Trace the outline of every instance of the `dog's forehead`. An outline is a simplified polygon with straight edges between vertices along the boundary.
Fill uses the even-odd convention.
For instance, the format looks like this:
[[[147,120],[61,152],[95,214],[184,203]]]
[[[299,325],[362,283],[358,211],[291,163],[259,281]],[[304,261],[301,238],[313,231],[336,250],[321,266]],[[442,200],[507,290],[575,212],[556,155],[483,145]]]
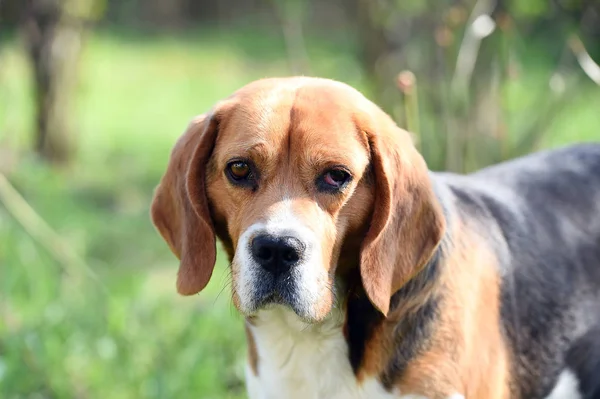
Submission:
[[[303,80],[299,83],[293,80],[285,84],[263,84],[250,90],[246,88],[237,94],[236,105],[230,115],[216,144],[229,152],[240,152],[253,148],[274,153],[311,151],[313,157],[340,156],[350,158],[359,158],[357,162],[364,163],[368,157],[366,137],[359,130],[355,122],[355,114],[361,111],[361,103],[366,100],[358,92],[354,93],[350,88],[342,84],[335,84],[328,81],[313,81],[309,79],[308,84]]]

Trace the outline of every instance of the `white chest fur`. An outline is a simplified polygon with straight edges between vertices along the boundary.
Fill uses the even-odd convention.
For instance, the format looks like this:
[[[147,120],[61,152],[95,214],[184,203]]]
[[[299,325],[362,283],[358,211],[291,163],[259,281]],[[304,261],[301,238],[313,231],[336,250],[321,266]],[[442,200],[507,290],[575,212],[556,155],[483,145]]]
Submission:
[[[392,399],[427,399],[418,396],[402,395],[398,392],[391,393],[386,391],[376,379],[367,380],[358,385],[348,359],[348,350],[342,331],[342,316],[334,312],[326,321],[318,325],[311,325],[304,323],[294,314],[286,309],[277,307],[260,312],[255,323],[251,328],[254,337],[259,358],[257,377],[248,366],[246,374],[249,399]]]

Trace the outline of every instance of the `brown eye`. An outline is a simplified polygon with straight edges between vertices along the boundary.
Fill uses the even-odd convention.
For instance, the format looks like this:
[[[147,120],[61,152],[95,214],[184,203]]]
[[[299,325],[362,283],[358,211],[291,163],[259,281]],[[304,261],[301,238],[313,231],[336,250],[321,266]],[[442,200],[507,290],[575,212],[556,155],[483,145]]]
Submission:
[[[351,176],[348,172],[343,169],[339,168],[335,168],[325,172],[318,180],[318,186],[320,190],[334,192],[339,191],[347,185],[351,180]]]
[[[248,179],[250,175],[251,170],[249,165],[245,162],[241,161],[235,161],[228,164],[228,168],[229,174],[231,178],[237,181]]]

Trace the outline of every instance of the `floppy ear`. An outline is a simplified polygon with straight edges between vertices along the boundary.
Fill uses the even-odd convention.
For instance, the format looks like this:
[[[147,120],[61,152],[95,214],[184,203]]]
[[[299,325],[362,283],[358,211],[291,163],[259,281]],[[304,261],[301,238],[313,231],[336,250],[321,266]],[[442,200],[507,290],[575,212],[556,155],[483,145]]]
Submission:
[[[202,115],[195,118],[173,148],[167,169],[156,190],[151,207],[151,217],[154,224],[173,252],[180,260],[177,282],[177,291],[183,295],[192,295],[201,291],[207,284],[212,274],[216,259],[216,241],[213,223],[210,216],[205,185],[205,166],[210,156],[218,132],[219,116],[216,111],[211,115]]]
[[[363,286],[373,305],[386,316],[389,310],[391,296],[420,271],[431,258],[445,231],[445,220],[441,207],[434,194],[427,167],[423,159],[414,146],[408,133],[398,128],[388,116],[379,111],[382,115],[375,120],[371,120],[365,130],[370,147],[372,168],[375,180],[375,200],[371,223],[361,248],[361,262],[360,269]]]

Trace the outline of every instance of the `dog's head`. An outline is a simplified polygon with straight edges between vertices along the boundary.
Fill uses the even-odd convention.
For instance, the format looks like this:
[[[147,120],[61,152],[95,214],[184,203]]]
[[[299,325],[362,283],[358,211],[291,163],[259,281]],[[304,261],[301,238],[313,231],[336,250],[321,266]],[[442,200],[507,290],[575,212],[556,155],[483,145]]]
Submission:
[[[434,197],[425,162],[414,148],[408,133],[398,128],[386,114],[355,90],[341,83],[315,78],[264,79],[250,84],[215,106],[212,111],[195,119],[173,149],[168,168],[155,194],[151,212],[154,223],[180,261],[177,285],[180,294],[189,295],[202,291],[210,279],[216,259],[216,235],[220,238],[231,260],[234,305],[246,316],[274,302],[289,306],[303,319],[314,322],[321,320],[328,314],[334,302],[334,283],[341,274],[354,269],[360,276],[364,290],[375,307],[387,315],[391,296],[426,264],[441,239],[445,226],[440,207]]]

